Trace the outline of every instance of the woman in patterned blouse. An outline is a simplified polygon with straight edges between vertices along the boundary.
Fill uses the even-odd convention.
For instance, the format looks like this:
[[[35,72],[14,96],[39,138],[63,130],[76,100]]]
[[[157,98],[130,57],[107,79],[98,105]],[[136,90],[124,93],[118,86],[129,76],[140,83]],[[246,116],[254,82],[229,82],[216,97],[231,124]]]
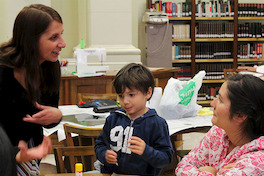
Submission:
[[[219,96],[210,104],[214,109],[212,121],[213,125],[214,125],[195,148],[187,155],[186,155],[178,165],[175,171],[176,175],[226,175],[264,175],[264,81],[251,75],[244,75],[238,74],[231,77],[220,87]]]

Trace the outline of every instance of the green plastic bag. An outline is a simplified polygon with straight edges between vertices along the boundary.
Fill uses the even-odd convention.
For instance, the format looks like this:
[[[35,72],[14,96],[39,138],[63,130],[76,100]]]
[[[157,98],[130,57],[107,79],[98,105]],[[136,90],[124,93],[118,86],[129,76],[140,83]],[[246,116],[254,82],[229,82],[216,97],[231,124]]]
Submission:
[[[194,94],[194,92],[196,88],[195,82],[194,81],[190,81],[184,88],[179,91],[179,96],[181,100],[179,103],[180,104],[187,106],[191,101],[192,98]]]

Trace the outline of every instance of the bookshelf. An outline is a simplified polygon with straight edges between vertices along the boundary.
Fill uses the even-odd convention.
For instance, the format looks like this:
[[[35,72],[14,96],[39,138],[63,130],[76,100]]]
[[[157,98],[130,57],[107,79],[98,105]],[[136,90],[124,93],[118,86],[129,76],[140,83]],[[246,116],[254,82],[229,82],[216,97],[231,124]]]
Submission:
[[[175,37],[172,37],[172,45],[186,46],[186,45],[190,46],[190,58],[179,59],[175,57],[172,60],[172,65],[177,67],[182,66],[189,66],[190,70],[190,76],[193,76],[204,67],[208,74],[207,66],[210,68],[210,66],[216,65],[223,69],[223,67],[230,68],[235,68],[239,65],[250,65],[263,63],[264,61],[263,55],[255,55],[251,53],[250,47],[259,47],[262,54],[263,48],[262,43],[264,43],[264,28],[263,31],[263,36],[259,37],[240,37],[239,28],[240,24],[255,23],[264,23],[264,2],[255,1],[250,3],[240,4],[238,0],[222,0],[232,5],[230,9],[230,14],[224,15],[220,14],[210,15],[211,16],[197,14],[196,8],[200,8],[197,0],[186,0],[185,2],[192,4],[188,10],[188,11],[192,12],[187,15],[177,17],[178,15],[169,18],[170,23],[175,24],[190,24],[190,37],[187,39],[183,39]],[[224,23],[233,25],[231,26],[233,36],[217,37],[213,36],[209,37],[199,37],[197,31],[199,32],[197,25],[204,24],[208,26],[213,26],[217,24],[224,24]],[[228,45],[230,55],[212,58],[202,57],[197,57],[200,48],[214,48],[217,45]],[[203,81],[203,85],[200,91],[205,87],[210,88],[214,86],[219,87],[224,82],[224,78],[218,77],[214,80],[212,75],[212,77]],[[255,11],[261,15],[259,16],[253,14],[254,8],[245,8],[255,3],[262,5],[256,5],[256,6]],[[207,100],[205,101],[198,101],[199,104],[205,105],[209,105],[211,101]],[[240,55],[241,49],[245,50],[244,46],[249,53],[242,56]],[[178,0],[170,0],[178,5],[184,2]],[[206,2],[211,3],[210,1],[200,0]],[[256,9],[263,9],[258,12]],[[147,7],[152,7],[149,3]],[[215,0],[212,2],[220,2]],[[154,1],[155,4],[158,1]],[[221,71],[223,75],[223,70],[221,70]],[[252,9],[252,14],[250,15]],[[258,43],[261,47],[257,45]]]

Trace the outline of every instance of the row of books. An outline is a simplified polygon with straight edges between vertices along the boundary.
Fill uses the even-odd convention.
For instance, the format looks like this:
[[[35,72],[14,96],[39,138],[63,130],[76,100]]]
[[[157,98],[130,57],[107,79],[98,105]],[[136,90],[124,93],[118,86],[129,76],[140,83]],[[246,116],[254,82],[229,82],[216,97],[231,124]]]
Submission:
[[[196,37],[199,38],[230,38],[234,37],[233,26],[234,28],[234,23],[232,22],[219,23],[207,22],[203,22],[201,23],[197,23],[196,28]],[[238,37],[241,38],[264,38],[264,25],[260,23],[245,23],[243,24],[238,24]],[[183,39],[191,38],[190,37],[190,24],[174,24],[173,27],[173,31],[172,38]]]
[[[234,0],[222,1],[224,0],[211,0],[206,2],[204,1],[198,0],[198,2],[196,5],[196,17],[229,17],[234,16]]]
[[[227,43],[196,43],[196,48],[195,59],[225,59],[232,58],[232,52],[233,48],[231,43],[225,42]],[[260,59],[263,57],[262,53],[264,53],[264,50],[263,43],[246,43],[242,44],[238,44],[238,53],[237,57],[240,59],[249,59],[251,58]],[[172,60],[192,59],[191,58],[191,46],[176,45],[172,45]]]
[[[191,59],[191,46],[185,46],[177,45],[173,45],[172,48],[172,60],[187,59]]]
[[[258,17],[262,16],[263,18],[264,14],[264,4],[250,3],[242,3],[238,4],[238,16],[242,17],[245,16],[258,16]]]
[[[233,67],[233,63],[217,63],[219,64],[211,63],[205,63],[199,64],[197,63],[195,67],[196,71],[205,70],[206,72],[206,74],[204,78],[205,80],[209,80],[224,79],[224,74],[223,70],[226,68],[231,68]]]
[[[195,58],[198,59],[223,59],[232,58],[232,43],[228,42],[230,43],[196,43],[196,51]]]
[[[225,1],[221,0],[211,0],[208,2],[203,1],[203,2],[199,0],[197,4],[196,5],[196,16],[199,17],[216,17],[216,16],[220,17],[233,16],[234,14],[234,0],[229,0]],[[191,16],[191,0],[187,0],[184,2],[178,2],[180,3],[172,2],[167,2],[157,1],[156,0],[154,4],[152,4],[152,9],[156,11],[162,11],[168,14],[169,17],[187,17]]]
[[[174,24],[173,27],[173,31],[172,38],[181,39],[189,39],[190,37],[190,24]]]
[[[197,23],[195,28],[196,38],[233,38],[234,36],[234,23],[232,22],[199,22],[201,23]]]
[[[196,5],[196,17],[230,17],[234,16],[234,0],[226,0],[228,1],[220,0],[214,0],[204,1],[198,0],[198,2]],[[184,2],[178,2],[180,3],[172,2],[168,2],[156,1],[152,4],[152,8],[156,11],[162,11],[168,14],[169,17],[184,17],[191,16],[191,0],[187,0]],[[262,3],[239,3],[238,6],[238,16],[242,17],[245,16],[256,16],[263,17],[264,15],[264,4]]]
[[[203,85],[200,90],[199,90],[197,99],[198,101],[207,100],[215,100],[213,99],[217,98],[220,87],[221,86],[216,86],[212,87],[214,86]]]
[[[247,59],[251,58],[260,59],[262,58],[262,53],[264,52],[263,43],[247,43],[245,44],[239,44],[238,47],[238,55],[237,57],[241,59]]]
[[[168,14],[169,17],[186,17],[191,16],[191,0],[186,0],[185,2],[181,2],[177,3],[173,2],[167,2],[157,1],[156,0],[154,4],[152,4],[152,9],[154,9],[156,11],[162,11]]]
[[[185,65],[183,65],[178,68],[180,68],[178,73],[176,74],[178,74],[178,78],[176,79],[185,80],[190,80],[192,76],[191,75],[191,66]]]
[[[264,37],[264,25],[260,23],[246,23],[242,24],[238,24],[238,37],[241,38],[260,38]]]

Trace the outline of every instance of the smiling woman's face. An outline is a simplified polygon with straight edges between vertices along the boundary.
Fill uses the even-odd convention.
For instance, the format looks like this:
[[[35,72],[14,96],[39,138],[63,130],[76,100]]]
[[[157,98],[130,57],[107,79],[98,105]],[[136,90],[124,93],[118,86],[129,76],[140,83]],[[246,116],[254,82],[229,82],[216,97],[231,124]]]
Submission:
[[[63,38],[62,39],[63,28],[63,24],[58,22],[54,20],[54,21],[51,22],[47,29],[41,36],[39,40],[39,46],[40,60],[40,64],[46,61],[56,62],[60,53],[61,49],[66,47],[66,44]]]
[[[227,82],[223,83],[225,84],[222,84],[221,88],[220,88],[218,97],[214,100],[212,101],[211,105],[214,109],[213,117],[211,121],[212,121],[213,125],[215,125],[225,130],[232,126],[232,120],[230,117],[230,109],[231,103],[228,97],[228,93]]]

